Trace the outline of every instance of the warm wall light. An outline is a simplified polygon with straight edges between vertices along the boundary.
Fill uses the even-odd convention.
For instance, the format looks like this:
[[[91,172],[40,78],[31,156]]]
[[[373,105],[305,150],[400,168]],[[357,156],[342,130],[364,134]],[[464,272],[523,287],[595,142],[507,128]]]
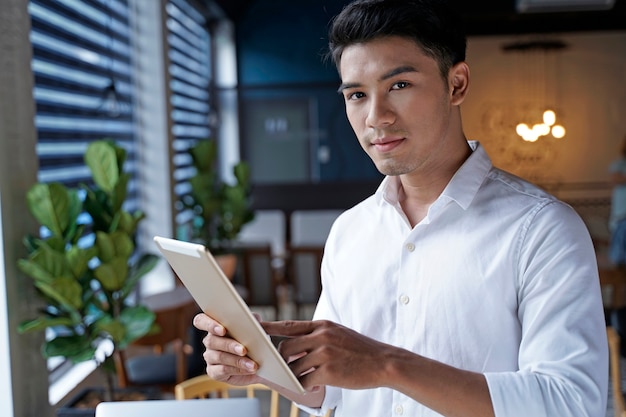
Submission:
[[[547,126],[551,126],[555,124],[556,120],[556,115],[554,111],[550,110],[546,110],[543,114],[543,123],[547,125]]]
[[[554,125],[551,130],[552,136],[558,139],[565,137],[566,131],[564,127],[559,125]]]
[[[556,111],[551,108],[557,102],[556,85],[557,81],[556,52],[566,48],[566,44],[559,40],[547,40],[542,39],[523,42],[517,42],[502,46],[503,51],[519,53],[523,60],[515,66],[521,68],[520,80],[518,84],[523,86],[523,97],[531,97],[533,101],[538,101],[533,110],[542,110],[542,122],[538,121],[532,124],[532,129],[527,123],[534,120],[527,120],[516,125],[516,133],[526,141],[535,142],[541,137],[551,135],[555,138],[561,138],[565,136],[565,128],[561,125],[556,125],[557,119]]]

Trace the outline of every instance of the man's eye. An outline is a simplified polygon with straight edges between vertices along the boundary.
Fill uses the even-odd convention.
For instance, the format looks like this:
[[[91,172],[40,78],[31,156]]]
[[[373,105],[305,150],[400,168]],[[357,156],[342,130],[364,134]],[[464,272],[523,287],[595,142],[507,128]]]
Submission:
[[[365,94],[361,92],[356,92],[348,94],[347,99],[350,100],[357,100],[365,96]]]
[[[406,88],[409,84],[408,82],[400,81],[393,84],[392,89],[401,89]]]

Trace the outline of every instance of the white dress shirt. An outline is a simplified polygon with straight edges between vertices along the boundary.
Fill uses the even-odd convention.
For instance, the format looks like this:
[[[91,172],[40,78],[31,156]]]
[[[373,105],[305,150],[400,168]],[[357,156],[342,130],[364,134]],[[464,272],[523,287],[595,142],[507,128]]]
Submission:
[[[326,246],[322,269],[323,290],[313,319],[332,320],[372,338],[456,367],[485,374],[496,417],[597,417],[605,415],[608,378],[607,341],[595,254],[587,229],[581,219],[571,207],[523,180],[495,168],[478,142],[469,142],[474,152],[455,175],[420,223],[412,229],[398,202],[398,177],[386,177],[374,195],[341,215],[332,227]],[[323,409],[336,407],[336,416],[436,416],[440,415],[401,393],[387,388],[356,390],[327,387]]]

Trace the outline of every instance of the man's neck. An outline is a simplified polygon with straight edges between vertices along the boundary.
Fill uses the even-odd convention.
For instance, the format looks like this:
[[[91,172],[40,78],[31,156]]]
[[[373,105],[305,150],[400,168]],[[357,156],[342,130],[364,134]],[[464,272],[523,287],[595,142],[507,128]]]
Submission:
[[[439,197],[454,175],[472,152],[469,145],[465,151],[456,158],[451,159],[455,162],[430,173],[413,173],[399,176],[400,181],[398,195],[398,200],[412,227],[419,223],[426,215],[431,204]]]

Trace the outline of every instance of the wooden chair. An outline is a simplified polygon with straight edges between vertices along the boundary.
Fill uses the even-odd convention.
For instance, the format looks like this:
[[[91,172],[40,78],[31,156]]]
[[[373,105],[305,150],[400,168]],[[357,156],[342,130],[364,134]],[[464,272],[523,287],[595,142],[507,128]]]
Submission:
[[[611,326],[607,326],[607,335],[609,347],[610,371],[610,379],[612,387],[613,407],[615,417],[626,417],[626,406],[623,392],[621,386],[620,352],[620,338],[616,330]]]
[[[607,314],[614,310],[626,307],[626,268],[608,265],[599,265],[599,274],[603,301],[604,307]]]
[[[246,397],[251,398],[255,397],[261,392],[270,392],[270,406],[269,417],[279,417],[279,405],[280,394],[276,391],[262,384],[253,384],[246,386],[236,386],[223,382],[214,380],[205,375],[201,375],[182,382],[176,385],[175,390],[175,398],[179,400],[205,398],[228,398],[233,391],[245,391]],[[291,402],[290,417],[298,417],[300,411],[295,404]],[[326,416],[327,417],[331,415],[330,411]]]
[[[145,336],[135,342],[125,350],[116,352],[115,362],[119,387],[123,388],[133,386],[158,386],[165,392],[173,392],[175,385],[193,376],[201,374],[204,370],[204,362],[202,356],[201,335],[192,326],[192,320],[199,308],[184,287],[177,287],[172,291],[159,294],[146,298],[145,303],[156,315],[156,322],[162,331],[157,334]]]
[[[247,304],[252,308],[258,307],[271,309],[273,315],[272,320],[278,318],[279,312],[279,307],[277,293],[278,287],[280,283],[277,273],[272,264],[273,258],[271,250],[271,246],[268,242],[267,244],[250,244],[240,245],[235,249],[239,255],[239,264],[238,269],[241,274],[235,277],[244,288],[244,298]]]
[[[302,307],[306,305],[315,305],[318,301],[321,291],[321,265],[324,247],[321,245],[308,245],[304,246],[294,246],[290,247],[287,263],[287,273],[288,281],[293,289],[293,298],[296,318],[300,318]]]
[[[619,267],[604,264],[600,264],[599,271],[601,289],[605,313],[607,320],[607,336],[609,347],[610,371],[610,378],[612,390],[614,417],[626,417],[626,405],[622,388],[620,362],[620,336],[611,324],[610,320],[612,312],[617,309],[626,307],[626,269]]]

